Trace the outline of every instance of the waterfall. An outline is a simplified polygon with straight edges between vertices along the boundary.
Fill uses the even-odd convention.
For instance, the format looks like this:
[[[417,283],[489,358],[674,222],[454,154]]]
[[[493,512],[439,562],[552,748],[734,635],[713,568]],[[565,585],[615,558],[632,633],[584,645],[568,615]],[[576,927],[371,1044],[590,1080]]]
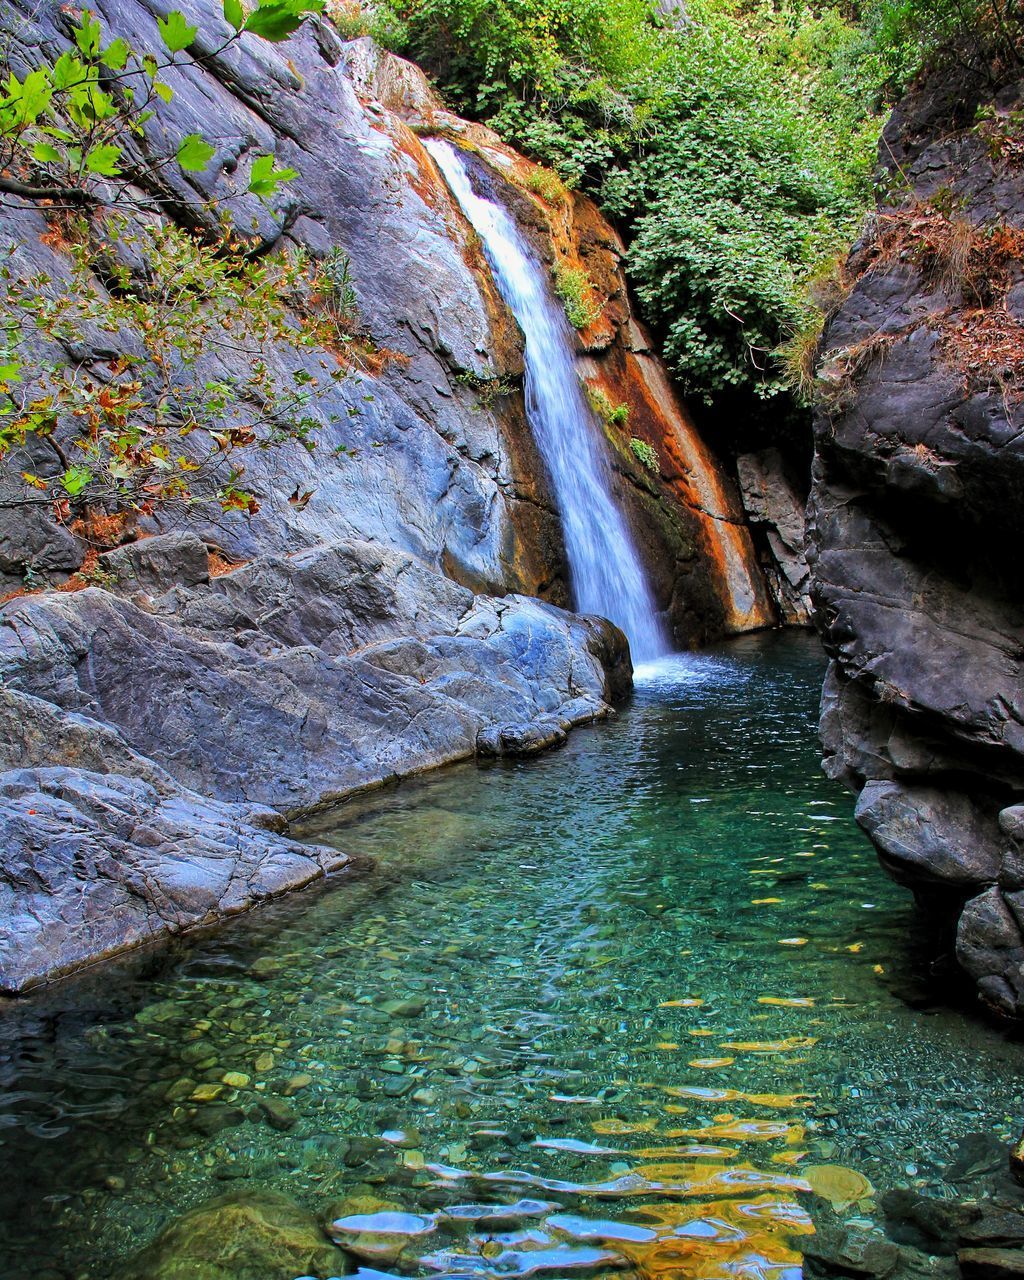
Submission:
[[[609,618],[627,634],[634,661],[648,661],[668,650],[651,592],[624,518],[611,496],[609,467],[599,426],[588,403],[576,371],[572,333],[562,307],[550,289],[545,268],[531,250],[506,208],[474,191],[464,159],[448,142],[433,138],[425,143],[471,225],[480,237],[500,293],[520,325],[525,338],[525,385],[527,417],[551,480],[563,527],[576,610]]]

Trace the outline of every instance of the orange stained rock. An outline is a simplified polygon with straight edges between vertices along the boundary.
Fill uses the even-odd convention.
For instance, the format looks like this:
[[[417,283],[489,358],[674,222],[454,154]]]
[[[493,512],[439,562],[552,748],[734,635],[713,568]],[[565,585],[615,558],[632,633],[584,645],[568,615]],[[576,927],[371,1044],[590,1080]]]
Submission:
[[[690,1198],[761,1192],[793,1192],[810,1190],[809,1183],[804,1179],[788,1174],[759,1169],[748,1163],[715,1165],[705,1163],[671,1162],[636,1166],[631,1176],[646,1184],[648,1189]],[[638,1185],[637,1194],[643,1193]]]
[[[697,1008],[703,1006],[705,1002],[703,998],[698,998],[694,997],[669,1000],[661,1002],[658,1006],[660,1008]]]
[[[628,1152],[629,1155],[640,1159],[653,1161],[682,1160],[716,1158],[721,1162],[732,1159],[739,1154],[738,1149],[707,1144],[690,1144],[685,1147],[667,1147],[643,1149]],[[668,1132],[667,1137],[686,1136],[689,1131],[677,1130]]]
[[[809,1048],[817,1043],[817,1037],[793,1036],[781,1040],[769,1041],[744,1041],[722,1042],[719,1047],[725,1050],[762,1053],[786,1052]]]
[[[708,1057],[690,1060],[689,1066],[699,1069],[715,1069],[731,1065],[735,1062],[735,1057]]]
[[[628,1122],[613,1118],[606,1118],[592,1122],[591,1127],[594,1132],[605,1135],[649,1132],[657,1127],[657,1120],[648,1120],[636,1122]]]
[[[782,997],[762,996],[758,998],[758,1003],[771,1006],[802,1008],[810,1008],[815,1006],[815,999],[810,997]]]
[[[716,1123],[698,1128],[673,1131],[671,1136],[707,1139],[719,1139],[759,1142],[783,1139],[790,1144],[804,1140],[804,1126],[781,1120],[764,1120],[727,1116],[715,1118]]]

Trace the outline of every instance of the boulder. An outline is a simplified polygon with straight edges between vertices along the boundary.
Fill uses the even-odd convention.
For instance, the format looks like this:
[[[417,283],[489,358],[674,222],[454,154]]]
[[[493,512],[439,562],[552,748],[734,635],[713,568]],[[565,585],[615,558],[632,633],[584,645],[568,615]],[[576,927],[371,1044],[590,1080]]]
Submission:
[[[286,1195],[269,1190],[245,1190],[213,1199],[173,1221],[152,1243],[132,1258],[119,1274],[118,1280],[290,1280],[310,1274],[324,1277],[344,1275],[347,1269],[344,1255],[324,1237],[313,1216]]]
[[[119,952],[242,912],[283,892],[345,869],[351,860],[336,850],[300,844],[252,824],[252,809],[212,801],[158,777],[157,783],[113,773],[100,774],[77,767],[19,768],[0,773],[0,827],[5,845],[0,889],[0,992],[16,993]]]

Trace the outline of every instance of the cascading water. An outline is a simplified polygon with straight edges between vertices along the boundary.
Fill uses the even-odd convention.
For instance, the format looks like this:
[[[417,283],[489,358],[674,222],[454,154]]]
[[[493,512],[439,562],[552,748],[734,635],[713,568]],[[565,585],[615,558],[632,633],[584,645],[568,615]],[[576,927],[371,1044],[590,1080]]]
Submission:
[[[579,611],[609,618],[627,634],[634,661],[650,661],[668,649],[644,572],[624,520],[611,495],[607,462],[599,441],[599,427],[588,404],[575,369],[571,333],[562,308],[548,288],[544,269],[527,245],[511,215],[501,205],[475,192],[462,156],[448,142],[432,138],[426,144],[463,211],[480,238],[501,294],[525,335],[526,409],[531,428],[549,472],[562,521],[576,607]]]

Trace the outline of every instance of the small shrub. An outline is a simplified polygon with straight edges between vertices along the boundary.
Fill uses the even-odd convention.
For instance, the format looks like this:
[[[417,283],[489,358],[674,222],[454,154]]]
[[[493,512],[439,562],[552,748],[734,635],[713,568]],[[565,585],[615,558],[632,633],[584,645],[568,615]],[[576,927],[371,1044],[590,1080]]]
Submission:
[[[314,286],[324,309],[340,331],[350,332],[358,327],[358,300],[351,274],[351,259],[340,248],[333,248],[317,266],[314,281]]]
[[[553,268],[554,284],[555,292],[564,305],[567,317],[571,325],[578,330],[583,330],[593,325],[600,315],[600,308],[592,297],[593,287],[588,275],[583,269],[568,267],[557,261]]]
[[[477,395],[479,407],[490,410],[499,399],[516,393],[517,385],[513,379],[496,376],[479,375],[472,371],[466,370],[456,375],[456,381],[473,389]]]
[[[632,437],[629,442],[629,448],[638,461],[649,471],[656,474],[660,471],[660,460],[657,452],[651,444],[637,437]]]
[[[531,170],[526,180],[527,187],[549,204],[559,204],[565,202],[569,196],[568,188],[556,172],[539,165]]]
[[[343,40],[353,40],[372,34],[372,23],[368,15],[363,12],[362,5],[356,0],[335,0],[327,6],[328,16]]]
[[[614,404],[603,390],[588,383],[584,383],[585,395],[592,410],[606,425],[616,427],[623,427],[627,424],[629,417],[629,405],[625,403]]]

